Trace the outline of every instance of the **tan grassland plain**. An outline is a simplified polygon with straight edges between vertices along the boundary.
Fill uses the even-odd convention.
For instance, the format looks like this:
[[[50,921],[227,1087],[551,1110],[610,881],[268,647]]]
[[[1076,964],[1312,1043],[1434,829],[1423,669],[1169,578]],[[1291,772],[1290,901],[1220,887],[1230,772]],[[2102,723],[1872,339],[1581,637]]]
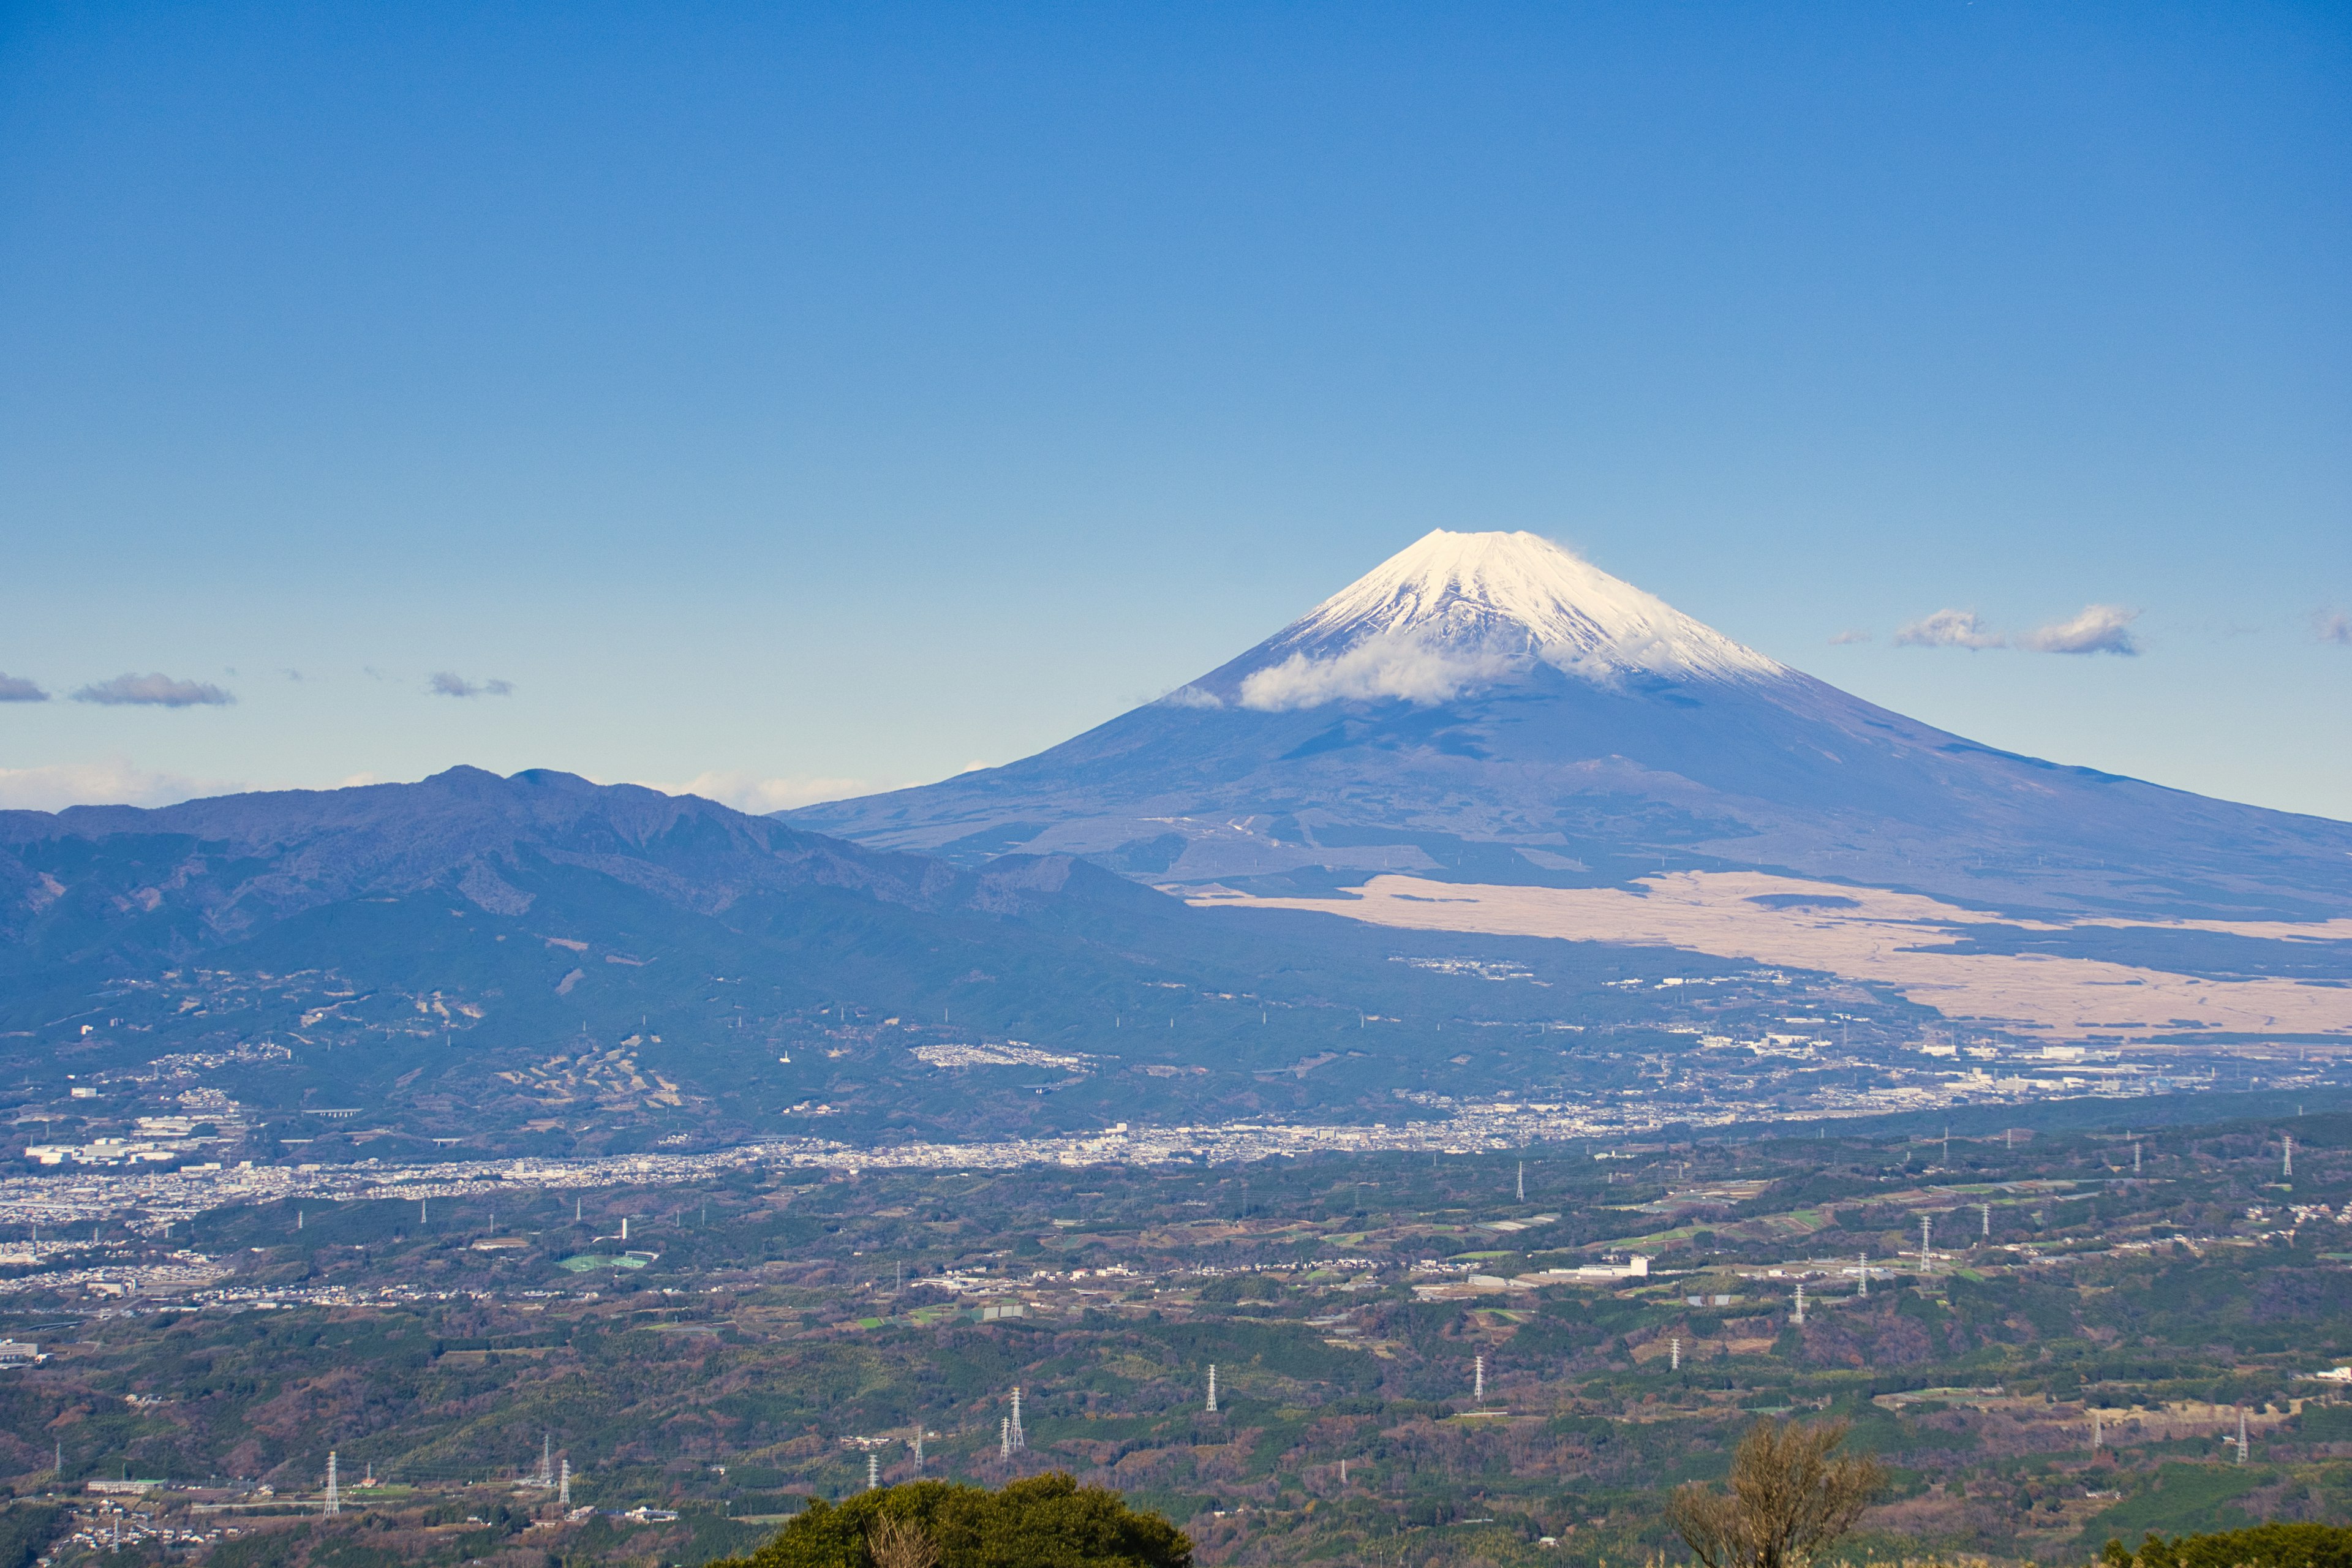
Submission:
[[[1950,1018],[2030,1030],[2045,1038],[2189,1034],[2352,1034],[2352,989],[2270,977],[2214,980],[2086,958],[1950,952],[1970,925],[2002,924],[2051,932],[2069,927],[1963,909],[1924,896],[1747,872],[1685,872],[1642,879],[1637,889],[1565,889],[1436,882],[1402,875],[1378,876],[1349,895],[1330,899],[1255,898],[1219,888],[1193,895],[1196,905],[1314,910],[1391,927],[1663,946],[1885,984]],[[2098,917],[2077,925],[2210,931],[2285,942],[2352,942],[2352,919],[2316,922],[2138,921]]]

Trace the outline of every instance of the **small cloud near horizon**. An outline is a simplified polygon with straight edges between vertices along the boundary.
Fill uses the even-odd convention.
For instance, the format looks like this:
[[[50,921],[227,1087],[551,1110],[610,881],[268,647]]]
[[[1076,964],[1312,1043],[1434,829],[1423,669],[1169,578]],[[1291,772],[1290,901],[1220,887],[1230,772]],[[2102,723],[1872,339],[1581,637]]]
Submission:
[[[49,700],[49,693],[35,682],[29,679],[0,673],[0,702],[40,702]]]
[[[1974,611],[1945,607],[1897,629],[1892,640],[1899,647],[1955,647],[1976,650],[2008,647],[2007,640],[1986,625]]]
[[[1843,646],[1871,642],[1874,635],[1866,629],[1848,629],[1833,636],[1828,639],[1830,646]]]
[[[511,683],[502,679],[489,679],[478,682],[470,681],[455,672],[442,671],[432,674],[425,688],[429,694],[465,699],[481,696],[508,696],[514,689]]]
[[[631,781],[666,795],[699,796],[751,815],[762,815],[875,792],[875,785],[852,778],[805,776],[761,777],[747,770],[708,771],[683,784]]]
[[[2316,612],[2313,618],[2315,635],[2320,642],[2338,646],[2352,646],[2352,616],[2340,610]]]
[[[155,706],[172,708],[231,705],[236,700],[233,694],[219,687],[205,682],[176,679],[156,672],[144,675],[127,673],[109,680],[82,687],[72,694],[76,701],[106,705]]]
[[[2142,651],[2128,627],[2142,612],[2119,605],[2093,604],[2065,621],[2052,623],[2020,638],[2017,646],[2031,651],[2064,654],[2106,653],[2135,658]]]
[[[54,811],[75,805],[114,805],[156,807],[202,796],[236,793],[245,786],[233,783],[198,780],[176,774],[138,768],[123,758],[97,763],[56,764],[18,769],[0,768],[0,809]]]

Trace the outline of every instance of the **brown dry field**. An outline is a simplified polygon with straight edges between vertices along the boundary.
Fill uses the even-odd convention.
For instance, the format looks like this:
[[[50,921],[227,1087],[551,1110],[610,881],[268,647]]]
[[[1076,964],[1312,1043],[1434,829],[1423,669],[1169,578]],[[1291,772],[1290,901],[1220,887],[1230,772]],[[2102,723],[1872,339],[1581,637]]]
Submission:
[[[2027,1029],[2046,1039],[2211,1032],[2352,1035],[2352,989],[2268,977],[2222,982],[2091,959],[2039,955],[1987,955],[1946,952],[1971,924],[2000,923],[2049,931],[2067,927],[1968,910],[1920,895],[1746,872],[1684,872],[1642,879],[1640,891],[1444,883],[1396,874],[1377,876],[1349,895],[1328,899],[1255,898],[1225,889],[1205,889],[1190,901],[1209,906],[1312,910],[1397,928],[1664,946],[1769,965],[1813,970],[1885,985],[1955,1020]],[[2133,921],[2103,916],[2079,925],[2213,931],[2275,941],[2352,941],[2352,919],[2321,922]],[[1793,896],[1853,900],[1853,907],[1771,908],[1755,899]]]

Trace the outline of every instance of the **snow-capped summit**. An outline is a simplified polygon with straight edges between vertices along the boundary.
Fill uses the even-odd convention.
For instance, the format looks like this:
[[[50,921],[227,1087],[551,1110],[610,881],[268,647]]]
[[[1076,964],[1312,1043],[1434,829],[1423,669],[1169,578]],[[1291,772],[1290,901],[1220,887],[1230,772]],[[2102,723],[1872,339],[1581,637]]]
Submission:
[[[1638,672],[1677,679],[1754,679],[1784,675],[1786,668],[1549,541],[1527,532],[1459,532],[1433,531],[1286,626],[1241,662],[1176,696],[1178,705],[1226,701],[1265,711],[1310,707],[1336,700],[1396,698],[1424,703],[1447,700],[1466,689],[1544,665],[1603,682]]]
[[[975,864],[1011,851],[1076,854],[1156,884],[1328,889],[1336,879],[1398,869],[1489,882],[1567,882],[1654,873],[1663,865],[1759,868],[2031,910],[2270,911],[2262,918],[2321,919],[2352,908],[2352,825],[2291,817],[2000,752],[1884,710],[1752,651],[1552,543],[1528,533],[1432,531],[1257,646],[1178,689],[1034,756],[919,788],[802,809],[794,823],[877,847],[933,852]]]

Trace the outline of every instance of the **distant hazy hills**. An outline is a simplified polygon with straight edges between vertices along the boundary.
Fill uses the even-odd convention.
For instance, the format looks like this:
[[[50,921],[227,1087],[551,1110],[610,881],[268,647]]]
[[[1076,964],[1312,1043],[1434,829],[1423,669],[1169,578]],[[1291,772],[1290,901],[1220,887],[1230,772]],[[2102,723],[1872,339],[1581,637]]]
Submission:
[[[462,767],[414,784],[229,796],[166,808],[0,813],[0,1065],[38,1101],[65,1072],[205,1082],[295,1121],[319,1159],[400,1152],[423,1130],[553,1153],[801,1132],[957,1131],[1100,1124],[1127,1116],[1377,1107],[1436,1073],[1464,1084],[1520,1081],[1521,1068],[1487,1048],[1472,1069],[1447,1022],[1580,1019],[1642,1025],[1650,1004],[1610,984],[1643,963],[1669,973],[1727,973],[1739,966],[1682,954],[1383,931],[1309,917],[1195,909],[1076,857],[1003,857],[977,868],[853,846],[708,802],[541,771],[499,777]],[[1002,1068],[944,1072],[921,1049],[987,1040],[1026,1042]],[[357,1107],[359,1119],[305,1124],[302,1107]],[[1504,963],[1453,962],[1472,948]]]
[[[1176,692],[1029,759],[920,788],[805,808],[786,820],[877,847],[923,850],[976,866],[1001,853],[1076,853],[1150,881],[1275,891],[1349,885],[1378,870],[1499,884],[1611,882],[1659,867],[1760,869],[1907,889],[2001,910],[2319,919],[2352,912],[2352,825],[2245,806],[1990,749],[1879,708],[1769,660],[1532,535],[1433,533],[1262,644]]]
[[[1108,911],[1181,914],[1171,901],[1072,858],[1021,858],[974,872],[931,858],[869,850],[703,801],[539,770],[505,778],[463,766],[416,784],[223,796],[152,811],[119,806],[0,814],[0,967],[21,989],[95,966],[204,965],[222,952],[277,951],[289,963],[370,967],[399,950],[330,937],[327,924],[384,919],[366,911],[421,905],[448,918],[495,917],[494,937],[521,938],[514,954],[588,936],[602,949],[633,931],[649,950],[683,944],[701,971],[732,943],[824,941],[829,925],[877,953],[893,948],[940,953],[946,967],[962,962],[970,932],[1026,919],[1032,937],[1099,921]],[[810,979],[819,991],[838,984],[830,974]]]
[[[873,852],[689,796],[673,796],[635,786],[600,786],[572,775],[537,769],[507,778],[461,766],[416,784],[227,795],[152,810],[118,806],[76,807],[58,813],[0,812],[0,889],[7,937],[58,955],[87,943],[121,951],[190,954],[338,900],[441,889],[490,914],[527,915],[542,895],[517,884],[556,868],[593,872],[679,910],[717,916],[756,896],[830,888],[910,910],[936,910],[966,904],[1015,907],[1036,874],[974,878],[931,858]],[[41,867],[62,854],[76,874],[68,882]]]

